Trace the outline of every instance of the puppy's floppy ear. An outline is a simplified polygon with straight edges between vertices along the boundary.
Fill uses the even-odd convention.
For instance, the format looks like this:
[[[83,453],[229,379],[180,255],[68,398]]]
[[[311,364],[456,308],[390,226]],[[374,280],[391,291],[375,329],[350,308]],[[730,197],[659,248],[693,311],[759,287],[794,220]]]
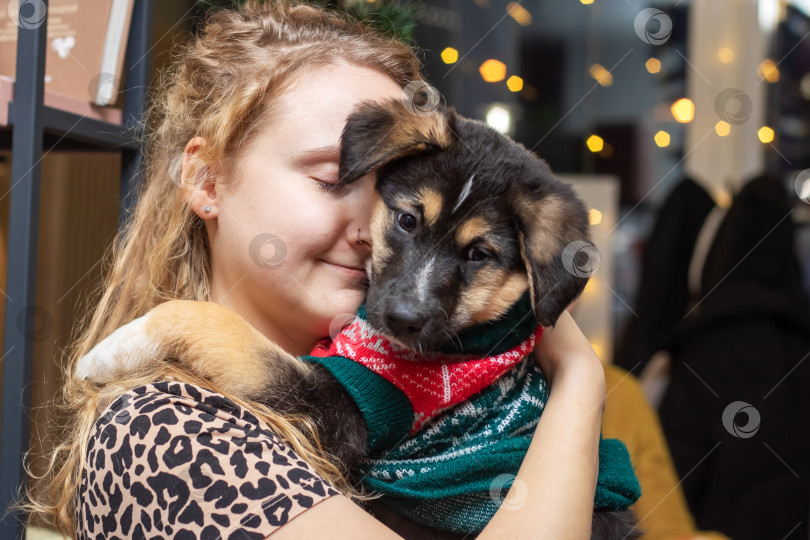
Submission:
[[[351,183],[380,166],[404,156],[426,151],[438,151],[448,147],[455,141],[455,113],[452,108],[441,106],[429,113],[409,111],[401,101],[396,99],[382,102],[362,102],[349,117],[342,133],[341,142],[339,170],[339,183]]]
[[[538,160],[541,165],[535,169],[533,164],[533,177],[517,182],[512,195],[518,223],[518,233],[522,258],[526,266],[532,303],[535,315],[543,326],[553,326],[564,310],[582,291],[599,262],[599,253],[589,240],[589,218],[587,210],[571,187],[554,178],[544,161]]]

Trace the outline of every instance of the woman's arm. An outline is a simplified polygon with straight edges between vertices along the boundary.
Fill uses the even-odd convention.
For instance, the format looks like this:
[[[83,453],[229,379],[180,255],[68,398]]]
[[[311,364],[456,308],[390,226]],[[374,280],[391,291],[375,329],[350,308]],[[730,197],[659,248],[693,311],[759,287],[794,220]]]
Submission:
[[[479,538],[489,537],[571,539],[590,538],[594,495],[598,470],[598,450],[605,397],[605,380],[602,366],[589,343],[568,313],[564,312],[554,328],[547,328],[534,354],[551,383],[550,396],[526,456],[506,500],[518,496],[526,499],[502,505]]]
[[[605,399],[605,381],[603,368],[588,342],[568,313],[564,311],[555,328],[546,328],[534,355],[552,384],[549,399],[525,458],[505,502],[478,538],[544,538],[556,540],[590,538],[594,495],[598,470],[598,450],[601,420]],[[312,533],[316,537],[326,535],[331,538],[399,538],[393,532],[344,496],[334,496],[300,515],[276,533],[273,538],[300,538]]]

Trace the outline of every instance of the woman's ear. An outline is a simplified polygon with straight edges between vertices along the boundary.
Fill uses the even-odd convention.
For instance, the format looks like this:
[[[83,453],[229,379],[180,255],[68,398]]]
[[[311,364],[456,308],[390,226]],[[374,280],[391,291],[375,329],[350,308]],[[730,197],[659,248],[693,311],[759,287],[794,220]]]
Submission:
[[[202,219],[217,217],[218,210],[217,191],[219,185],[217,181],[217,167],[213,159],[208,156],[206,139],[200,137],[193,137],[187,144],[182,155],[181,165],[178,179],[188,206]]]

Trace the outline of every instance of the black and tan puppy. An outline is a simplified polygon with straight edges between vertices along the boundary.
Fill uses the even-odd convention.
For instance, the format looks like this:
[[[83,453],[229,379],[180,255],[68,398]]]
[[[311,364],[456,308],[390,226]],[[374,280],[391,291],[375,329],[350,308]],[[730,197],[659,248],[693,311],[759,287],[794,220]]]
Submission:
[[[377,169],[377,197],[372,216],[373,254],[368,266],[369,288],[366,303],[369,324],[407,347],[420,351],[434,350],[467,326],[501,317],[528,289],[536,317],[545,326],[553,325],[566,307],[581,293],[588,279],[574,269],[585,263],[564,249],[575,242],[587,242],[589,223],[586,209],[570,187],[557,180],[543,160],[482,123],[460,117],[444,106],[429,114],[413,114],[399,102],[364,104],[349,118],[342,137],[339,182],[348,184]],[[366,430],[362,414],[343,389],[323,366],[304,363],[281,350],[229,309],[212,303],[175,301],[164,303],[111,335],[79,362],[77,376],[97,381],[112,380],[116,374],[147,362],[175,359],[215,382],[222,390],[270,404],[281,412],[307,413],[316,420],[323,443],[348,472],[366,451]],[[594,538],[635,538],[631,512],[594,512]],[[408,522],[383,516],[384,521],[406,537],[427,538],[426,531]],[[222,370],[223,358],[228,358],[229,370]],[[436,537],[452,537],[456,535],[434,532]]]
[[[566,306],[578,296],[588,280],[565,266],[579,262],[563,258],[563,248],[576,241],[587,241],[589,224],[586,210],[571,188],[555,179],[547,165],[524,148],[480,122],[460,118],[451,110],[442,108],[429,117],[416,117],[400,104],[370,105],[349,119],[342,140],[340,182],[351,182],[379,167],[377,186],[379,197],[374,208],[371,227],[374,244],[366,304],[370,323],[408,346],[432,350],[461,329],[472,324],[498,318],[529,288],[538,321],[545,326],[553,325]]]

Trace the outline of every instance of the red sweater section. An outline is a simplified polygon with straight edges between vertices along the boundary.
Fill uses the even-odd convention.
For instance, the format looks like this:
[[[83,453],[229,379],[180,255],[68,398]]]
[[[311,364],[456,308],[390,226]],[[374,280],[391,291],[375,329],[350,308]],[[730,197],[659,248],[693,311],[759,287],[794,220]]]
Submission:
[[[540,325],[530,337],[512,349],[493,356],[478,358],[458,354],[422,353],[400,346],[372,329],[367,321],[357,318],[331,341],[326,340],[313,349],[310,355],[318,357],[341,356],[355,361],[386,379],[405,393],[411,402],[415,415],[412,433],[416,432],[422,424],[442,411],[467,399],[493,383],[503,374],[532,352],[535,344],[542,334],[543,329]]]

